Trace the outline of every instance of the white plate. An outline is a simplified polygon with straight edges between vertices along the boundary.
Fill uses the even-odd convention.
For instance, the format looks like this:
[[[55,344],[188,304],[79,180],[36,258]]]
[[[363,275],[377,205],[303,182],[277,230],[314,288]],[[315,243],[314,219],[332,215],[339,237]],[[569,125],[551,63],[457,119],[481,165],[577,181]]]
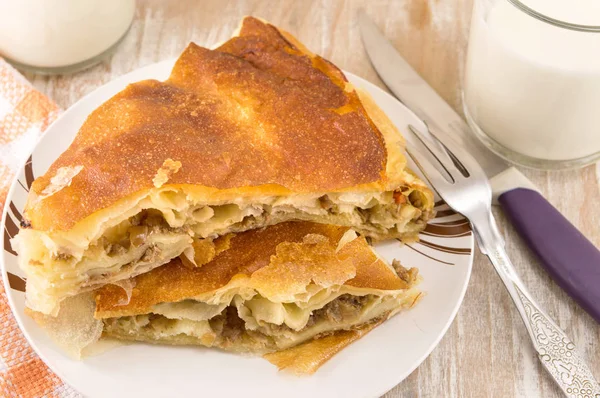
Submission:
[[[24,295],[16,256],[11,253],[8,239],[18,224],[32,177],[24,168],[18,175],[8,195],[2,225],[5,232],[5,249],[2,255],[2,274],[10,304],[20,326],[31,345],[48,366],[65,381],[83,394],[90,397],[126,397],[209,396],[314,397],[318,396],[361,397],[374,397],[382,395],[404,379],[424,360],[438,343],[451,323],[463,299],[472,268],[473,239],[467,221],[439,201],[436,207],[440,216],[427,227],[420,243],[402,247],[395,241],[377,245],[377,250],[389,261],[398,257],[405,266],[417,266],[424,279],[420,287],[426,294],[416,307],[393,318],[338,354],[311,377],[294,377],[278,372],[274,366],[261,358],[237,356],[212,349],[189,347],[154,346],[139,344],[118,347],[101,355],[80,361],[72,360],[59,350],[37,325],[24,314]],[[68,109],[47,131],[34,150],[30,162],[33,176],[40,176],[69,145],[89,113],[129,83],[149,78],[165,80],[168,76],[174,61],[166,61],[134,71],[99,88]],[[367,81],[347,73],[350,82],[368,91],[401,131],[407,131],[407,123],[419,123],[409,111],[391,96]]]

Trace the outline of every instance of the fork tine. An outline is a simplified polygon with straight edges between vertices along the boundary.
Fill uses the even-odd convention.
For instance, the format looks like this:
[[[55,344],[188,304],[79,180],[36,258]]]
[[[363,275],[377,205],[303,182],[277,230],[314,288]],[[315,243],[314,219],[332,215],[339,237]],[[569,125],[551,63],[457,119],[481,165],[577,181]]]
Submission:
[[[447,186],[450,184],[442,174],[440,170],[433,165],[429,159],[425,156],[416,148],[412,149],[406,149],[408,154],[413,161],[425,176],[431,185],[437,190]],[[413,151],[417,152],[421,156],[414,156]]]
[[[421,143],[431,154],[439,163],[444,169],[449,177],[455,182],[455,178],[452,172],[453,170],[457,170],[454,164],[448,154],[439,143],[442,141],[436,142],[435,138],[432,134],[433,140],[427,137],[413,126],[409,124],[408,127],[411,132],[416,136]],[[429,135],[431,133],[428,131]]]
[[[479,164],[471,154],[460,146],[456,141],[446,134],[438,134],[434,131],[428,131],[432,137],[444,146],[446,151],[458,161],[468,173],[470,175],[479,177],[484,176],[485,178],[485,173]],[[459,167],[455,166],[459,171],[461,171]]]

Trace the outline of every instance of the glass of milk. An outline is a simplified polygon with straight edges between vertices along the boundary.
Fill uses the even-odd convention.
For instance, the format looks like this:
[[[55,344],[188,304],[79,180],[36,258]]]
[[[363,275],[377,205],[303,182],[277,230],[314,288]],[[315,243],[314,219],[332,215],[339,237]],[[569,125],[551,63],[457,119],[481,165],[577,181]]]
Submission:
[[[579,167],[600,160],[600,0],[475,0],[472,19],[463,93],[464,110],[468,121],[478,137],[494,152],[517,164],[542,169],[558,169]]]
[[[40,73],[50,74],[74,72],[96,64],[113,51],[126,34],[132,22],[135,10],[135,0],[0,0],[0,56],[20,69]]]

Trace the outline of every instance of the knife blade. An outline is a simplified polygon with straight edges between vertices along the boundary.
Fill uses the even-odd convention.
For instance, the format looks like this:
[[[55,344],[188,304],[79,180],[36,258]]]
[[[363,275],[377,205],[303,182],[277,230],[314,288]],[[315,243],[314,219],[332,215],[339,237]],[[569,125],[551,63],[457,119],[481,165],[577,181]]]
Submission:
[[[362,9],[358,11],[358,23],[364,45],[371,63],[383,82],[399,100],[424,122],[421,131],[425,131],[430,127],[438,133],[447,134],[469,151],[482,167],[490,180],[495,198],[517,231],[553,279],[595,319],[600,323],[600,273],[600,251],[544,198],[529,179],[482,144],[471,131],[468,125],[410,65],[399,53]]]
[[[371,63],[381,79],[394,95],[414,113],[427,124],[452,135],[454,139],[464,146],[476,159],[490,178],[507,169],[507,164],[483,145],[472,134],[467,124],[445,100],[430,86],[423,79],[399,53],[362,9],[358,15],[359,25],[363,42]]]

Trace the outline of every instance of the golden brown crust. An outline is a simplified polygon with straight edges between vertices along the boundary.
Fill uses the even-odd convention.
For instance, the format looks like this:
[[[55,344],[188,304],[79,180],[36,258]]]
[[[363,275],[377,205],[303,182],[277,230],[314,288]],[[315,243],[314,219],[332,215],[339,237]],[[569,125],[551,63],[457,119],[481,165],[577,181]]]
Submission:
[[[233,235],[231,234],[227,234],[214,239],[194,239],[192,244],[193,258],[193,263],[184,253],[180,257],[183,265],[190,267],[199,267],[210,262],[220,253],[228,249],[230,245],[230,241]]]
[[[162,185],[188,184],[216,188],[220,190],[274,185],[286,188],[288,192],[329,192],[367,184],[374,184],[385,190],[387,155],[384,137],[367,114],[355,91],[348,91],[343,74],[332,64],[317,56],[310,57],[275,28],[254,18],[245,18],[239,37],[234,37],[216,50],[208,50],[191,43],[177,62],[169,79],[164,82],[149,80],[133,84],[102,105],[88,117],[71,146],[50,168],[46,174],[34,182],[25,215],[37,230],[66,230],[93,213],[135,193]],[[40,200],[61,168],[70,179],[51,195]]]
[[[178,258],[167,264],[134,278],[134,287],[128,305],[118,305],[127,299],[122,287],[108,284],[96,292],[96,316],[100,318],[148,313],[154,305],[166,302],[176,302],[216,290],[240,278],[250,278],[245,285],[259,291],[266,296],[288,295],[296,293],[292,290],[300,285],[303,289],[311,280],[323,286],[346,284],[353,287],[389,290],[404,289],[408,287],[390,267],[376,257],[364,239],[359,237],[344,246],[336,253],[338,243],[348,228],[305,222],[287,222],[265,228],[241,233],[231,239],[230,248],[217,255],[212,262],[196,268],[185,267]]]
[[[314,283],[323,287],[342,285],[356,274],[356,267],[352,260],[346,256],[336,254],[336,249],[338,242],[335,237],[327,236],[317,233],[309,233],[299,242],[282,241],[276,246],[274,255],[269,256],[269,261],[267,265],[253,272],[250,276],[250,286],[260,292],[262,296],[270,300],[277,301],[300,294],[306,291],[306,286]]]
[[[356,275],[344,284],[360,288],[365,288],[387,290],[397,290],[409,288],[409,284],[397,276],[397,273],[375,254],[374,251],[367,248],[367,243],[363,237],[359,237],[345,245],[339,252],[340,256],[349,258],[353,261],[356,271]]]
[[[382,323],[385,317],[377,321],[362,325],[354,329],[350,330],[337,331],[332,334],[318,338],[288,349],[267,354],[262,357],[278,367],[280,370],[292,373],[298,375],[309,375],[313,374],[326,362],[343,349],[369,332]]]

